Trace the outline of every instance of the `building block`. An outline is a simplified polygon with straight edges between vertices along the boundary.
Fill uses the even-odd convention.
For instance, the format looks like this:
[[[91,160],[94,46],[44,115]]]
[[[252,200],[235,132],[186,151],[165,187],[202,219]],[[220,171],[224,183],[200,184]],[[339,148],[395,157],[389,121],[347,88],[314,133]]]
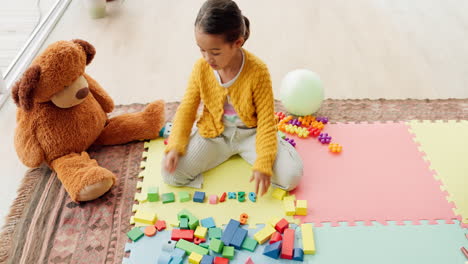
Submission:
[[[249,192],[249,200],[253,202],[256,202],[256,194],[253,192]]]
[[[205,241],[205,242],[200,243],[199,246],[203,247],[204,248],[209,249],[209,245],[211,245]]]
[[[313,229],[311,224],[301,224],[301,231],[303,244],[303,248],[304,254],[315,254],[316,250],[315,247],[315,243],[314,238]]]
[[[245,260],[245,264],[255,264],[251,258],[252,257],[248,257],[246,261]]]
[[[219,201],[220,203],[225,202],[227,194],[225,193],[227,192],[223,192],[223,193],[220,198]]]
[[[170,257],[170,256],[166,254],[163,254],[158,257],[158,261],[157,264],[171,264],[172,257]]]
[[[187,218],[181,218],[179,221],[179,225],[180,229],[189,229],[189,219]]]
[[[171,256],[174,257],[179,257],[183,259],[185,257],[186,253],[185,251],[179,248],[176,248],[172,251]],[[174,245],[176,244],[174,243],[173,243]]]
[[[215,227],[213,228],[209,228],[208,233],[209,238],[211,239],[215,238],[220,239],[222,236],[222,229],[220,228]]]
[[[201,192],[197,191],[194,193],[193,200],[194,202],[203,203],[204,203],[205,197],[205,192]]]
[[[173,192],[169,192],[171,193],[166,193],[162,194],[162,200],[163,204],[170,203],[174,202],[175,201],[175,197]]]
[[[296,215],[307,215],[308,205],[308,204],[307,200],[297,200],[296,203]]]
[[[200,263],[201,264],[213,264],[214,260],[214,257],[212,257],[214,256],[204,255]]]
[[[209,250],[205,248],[199,246],[186,240],[182,239],[180,239],[176,244],[176,248],[179,248],[183,250],[188,254],[190,254],[193,252],[195,252],[201,255],[207,255],[209,252]]]
[[[203,256],[195,252],[193,252],[189,255],[188,262],[189,260],[189,264],[200,264],[201,260],[202,260]]]
[[[177,241],[183,239],[189,241],[193,241],[194,237],[194,231],[189,229],[188,230],[180,229],[173,229],[172,232],[171,236],[171,240]]]
[[[293,260],[299,261],[303,261],[304,259],[304,253],[302,249],[300,248],[294,248],[293,255]]]
[[[182,202],[186,202],[190,201],[190,193],[189,193],[185,191],[180,191],[179,193],[178,191],[179,201]]]
[[[166,242],[162,244],[162,250],[166,252],[172,253],[175,249],[176,242],[171,240],[170,240],[166,241]]]
[[[249,218],[248,214],[244,213],[243,212],[240,216],[240,221],[239,219],[240,224],[244,225],[247,224],[248,218]]]
[[[198,226],[195,231],[194,236],[200,238],[205,238],[208,230],[207,228],[202,226]]]
[[[134,217],[134,221],[143,224],[150,225],[154,225],[157,219],[156,213],[145,210],[141,210],[137,212]]]
[[[180,218],[188,218],[189,220],[189,227],[191,230],[195,230],[198,225],[199,225],[199,221],[197,217],[193,216],[188,210],[184,209],[182,211],[178,213],[178,218],[180,221]]]
[[[255,240],[247,236],[242,244],[242,249],[244,249],[249,251],[254,252],[258,244],[259,243]]]
[[[144,234],[141,230],[140,228],[136,227],[134,228],[127,233],[127,235],[132,241],[136,241],[140,239],[140,238],[144,236]]]
[[[283,218],[276,224],[275,229],[282,234],[283,234],[285,229],[289,227],[289,222],[285,219]]]
[[[197,245],[199,245],[207,241],[206,240],[205,238],[201,238],[195,237],[193,243]]]
[[[245,200],[245,192],[238,192],[238,201],[240,202],[244,202]]]
[[[216,227],[213,217],[209,217],[201,220],[201,225],[204,227],[208,228],[212,228]]]
[[[230,243],[230,245],[239,250],[241,247],[246,237],[248,232],[247,230],[240,227],[239,227],[234,234],[233,238]]]
[[[171,259],[169,263],[170,264],[183,264],[183,258],[179,257],[171,257]],[[164,263],[165,264],[168,262]]]
[[[151,237],[155,235],[157,231],[156,227],[152,226],[147,226],[144,231],[144,234],[149,237]]]
[[[155,202],[159,201],[159,191],[158,187],[149,187],[147,193],[147,201],[150,202]]]
[[[265,225],[265,227],[259,231],[254,235],[254,239],[260,244],[262,244],[264,243],[271,238],[272,235],[276,232],[275,229],[268,225]]]
[[[268,224],[274,228],[275,228],[277,223],[281,221],[282,218],[280,217],[272,217],[269,221],[268,219]]]
[[[287,193],[288,192],[284,190],[279,188],[275,188],[272,193],[272,197],[279,200],[283,200],[283,199]]]
[[[290,200],[284,200],[283,203],[285,211],[285,213],[287,216],[291,216],[295,215],[296,210],[295,206],[294,201]]]
[[[159,232],[160,231],[166,229],[166,222],[163,220],[158,220],[155,225],[155,226]]]
[[[283,239],[282,248],[281,252],[280,257],[284,259],[291,259],[293,258],[293,254],[295,237],[295,230],[293,229],[289,229],[289,228],[284,231],[284,235]]]
[[[236,199],[236,193],[234,192],[228,192],[228,199]]]
[[[217,204],[218,202],[218,196],[216,195],[210,195],[209,199],[209,203],[212,204]]]
[[[296,201],[296,196],[294,195],[288,195],[284,197],[283,200],[284,202],[284,200],[291,201]]]
[[[225,258],[227,258],[231,260],[234,258],[235,251],[234,247],[228,246],[226,246],[223,248],[222,255]]]
[[[278,259],[280,254],[282,243],[282,241],[279,241],[273,244],[268,244],[264,249],[263,255],[276,259]]]
[[[277,232],[275,232],[272,236],[269,242],[269,244],[272,244],[282,240],[282,236],[281,233]]]
[[[221,257],[215,257],[214,264],[229,264],[229,259]]]
[[[231,219],[224,229],[221,239],[225,245],[229,246],[233,237],[235,232],[236,232],[238,227],[240,226],[240,222],[237,221],[233,219]]]
[[[214,238],[210,240],[210,245],[209,249],[217,253],[221,253],[223,249],[224,245],[224,244],[221,240]]]

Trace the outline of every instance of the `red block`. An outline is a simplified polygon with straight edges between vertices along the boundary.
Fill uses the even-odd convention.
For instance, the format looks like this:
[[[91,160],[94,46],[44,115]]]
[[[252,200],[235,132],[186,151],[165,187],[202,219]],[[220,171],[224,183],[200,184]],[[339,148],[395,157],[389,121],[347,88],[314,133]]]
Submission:
[[[221,257],[215,257],[214,264],[227,264],[229,263],[229,259]]]
[[[269,242],[269,244],[273,244],[274,243],[282,240],[282,237],[280,233],[278,232],[277,232],[273,234]]]
[[[181,239],[183,239],[192,242],[194,239],[194,230],[177,229],[173,229],[172,232],[171,236],[171,240],[177,241]]]
[[[220,196],[219,202],[225,202],[226,198],[226,192],[224,192],[221,197]]]
[[[276,224],[275,229],[282,234],[283,234],[285,229],[289,227],[289,224],[287,220],[283,218],[284,219],[282,219]]]
[[[282,249],[280,257],[284,259],[292,259],[293,257],[294,244],[295,236],[295,230],[287,228],[284,232],[283,242],[282,245]]]
[[[166,222],[163,220],[158,220],[154,226],[155,226],[158,231],[160,231],[164,229],[166,229]]]
[[[194,240],[194,244],[199,245],[201,243],[207,242],[206,241],[206,239],[202,238],[195,237]]]

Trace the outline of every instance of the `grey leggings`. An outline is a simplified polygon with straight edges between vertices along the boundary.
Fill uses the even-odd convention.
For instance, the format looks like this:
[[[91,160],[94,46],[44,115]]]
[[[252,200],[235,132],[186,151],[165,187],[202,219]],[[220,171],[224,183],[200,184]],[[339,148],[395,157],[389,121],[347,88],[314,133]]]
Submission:
[[[237,153],[246,161],[252,165],[256,159],[257,154],[255,148],[256,129],[242,128],[231,126],[226,126],[224,131],[220,136],[213,138],[204,138],[196,131],[192,132],[185,156],[180,156],[176,170],[172,173],[167,172],[164,168],[165,157],[163,160],[162,175],[164,182],[170,185],[181,186],[201,187],[202,179],[201,173],[213,168],[219,165]],[[278,148],[276,160],[273,169],[274,173],[271,180],[272,185],[287,190],[292,190],[297,186],[303,173],[303,163],[295,148],[278,136]]]

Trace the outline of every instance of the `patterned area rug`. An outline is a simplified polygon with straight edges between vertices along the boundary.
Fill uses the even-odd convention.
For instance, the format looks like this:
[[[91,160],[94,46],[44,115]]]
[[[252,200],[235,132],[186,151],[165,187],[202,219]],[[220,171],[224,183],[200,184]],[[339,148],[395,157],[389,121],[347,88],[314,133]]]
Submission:
[[[15,201],[0,235],[0,263],[84,263],[88,264],[99,263],[121,263],[124,256],[124,246],[127,241],[126,232],[130,229],[129,222],[140,165],[143,148],[143,142],[135,142],[124,145],[105,147],[93,147],[89,152],[100,164],[114,172],[118,178],[116,186],[107,194],[92,202],[77,204],[70,200],[55,175],[46,166],[28,171],[18,192],[18,196]],[[468,99],[426,100],[365,100],[326,100],[317,115],[329,117],[332,122],[377,122],[411,120],[468,120]],[[112,115],[139,111],[145,106],[140,104],[116,107]],[[166,108],[166,119],[171,120],[179,103],[167,103]],[[278,101],[276,107],[278,111],[285,111]]]

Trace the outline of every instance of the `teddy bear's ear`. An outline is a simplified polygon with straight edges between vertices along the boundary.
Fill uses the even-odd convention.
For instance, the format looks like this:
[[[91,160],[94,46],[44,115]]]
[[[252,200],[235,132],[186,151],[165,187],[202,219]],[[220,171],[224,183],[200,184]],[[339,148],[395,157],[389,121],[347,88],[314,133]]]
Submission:
[[[18,107],[22,108],[27,111],[31,109],[33,105],[33,95],[40,81],[41,69],[39,65],[33,65],[26,70],[23,75],[15,84],[12,88],[12,96],[15,103]]]
[[[79,39],[75,39],[71,41],[73,42],[80,45],[84,50],[86,54],[86,65],[87,65],[92,61],[94,57],[96,52],[95,48],[91,44],[86,41]]]

